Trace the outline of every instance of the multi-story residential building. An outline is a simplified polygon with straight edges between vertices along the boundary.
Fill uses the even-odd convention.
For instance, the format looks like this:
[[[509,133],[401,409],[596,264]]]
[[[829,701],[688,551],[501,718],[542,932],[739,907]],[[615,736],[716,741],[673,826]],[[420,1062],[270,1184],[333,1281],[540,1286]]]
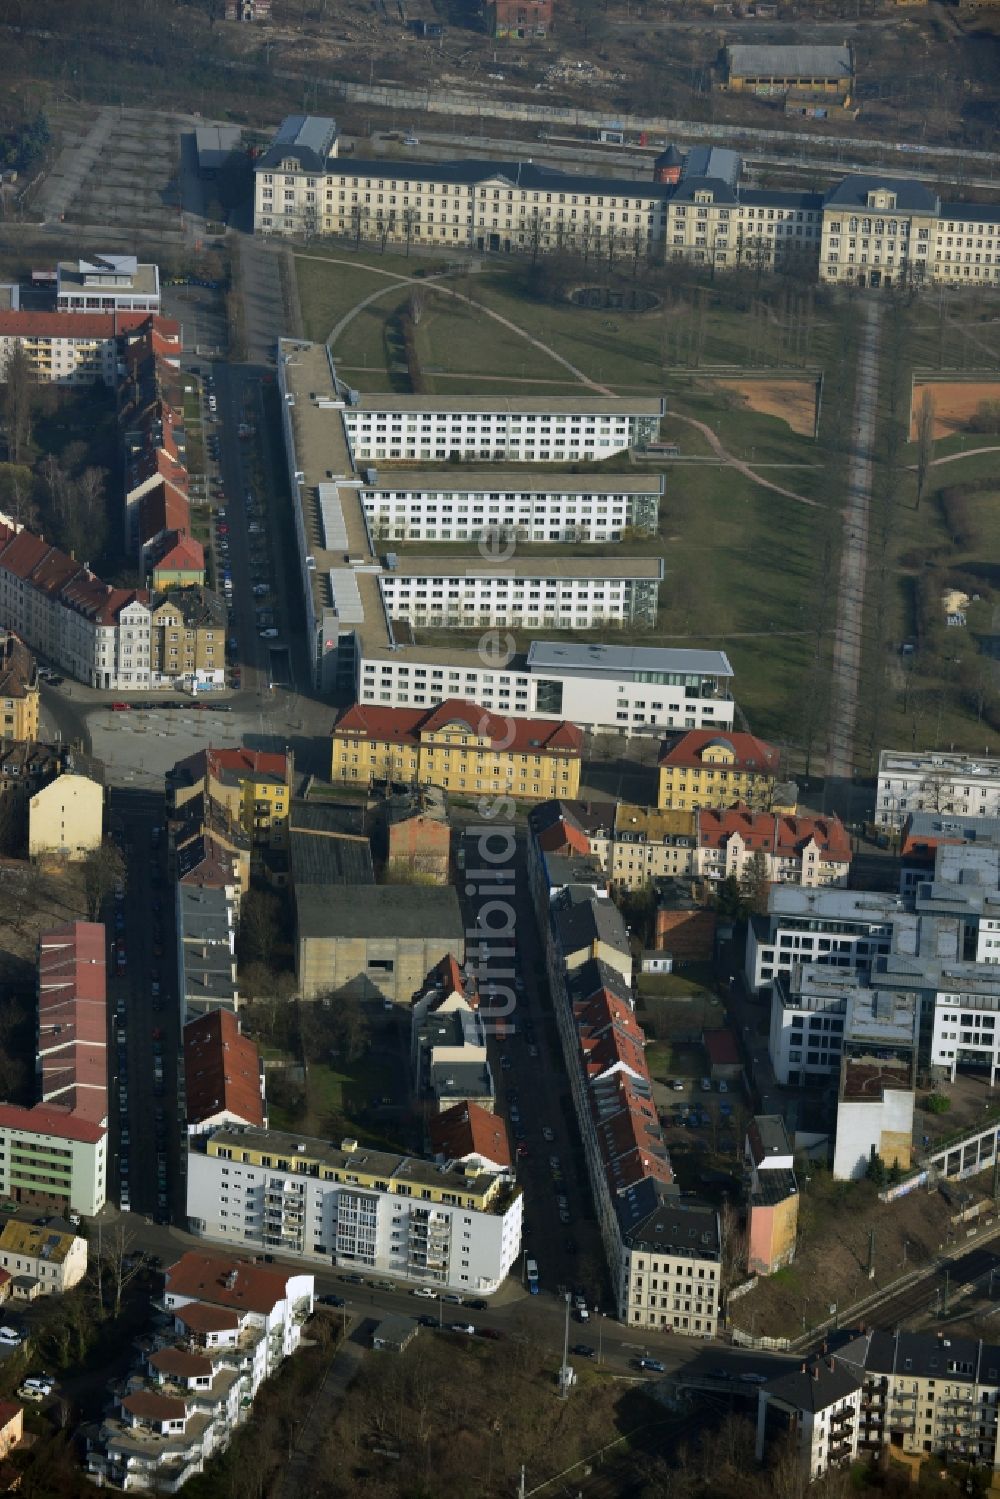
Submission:
[[[811,887],[847,885],[852,855],[849,835],[838,817],[789,816],[766,812],[753,812],[739,806],[722,810],[703,808],[697,812],[697,844],[691,862],[692,872],[715,882],[726,878],[745,879],[758,866],[769,882],[791,883]]]
[[[449,954],[465,959],[465,925],[454,886],[398,885],[348,885],[338,888],[335,901],[324,886],[299,885],[294,892],[295,909],[296,971],[301,998],[343,993],[370,1001],[408,1005],[428,972]]]
[[[186,1024],[183,1031],[184,1082],[188,1135],[208,1133],[220,1126],[244,1124],[257,1127],[267,1127],[264,1069],[256,1044],[242,1034],[235,1014],[224,1008],[207,1012]]]
[[[0,1192],[5,1198],[66,1214],[72,1211],[93,1217],[105,1206],[107,1178],[107,1034],[104,927],[97,924],[76,921],[40,937],[38,960],[38,1031],[36,1069],[41,1100],[30,1107],[0,1103]]]
[[[59,1221],[30,1223],[12,1219],[5,1224],[0,1236],[0,1264],[13,1278],[12,1294],[29,1300],[38,1295],[61,1294],[79,1283],[84,1277],[87,1267],[87,1239],[72,1232],[61,1231],[57,1225]]]
[[[136,256],[117,254],[94,255],[90,260],[79,259],[75,262],[58,262],[56,269],[56,303],[58,312],[79,315],[102,313],[126,314],[133,313],[160,314],[160,290],[159,269],[156,264],[140,264]]]
[[[1000,817],[1000,757],[976,756],[938,752],[912,753],[884,749],[880,752],[874,824],[880,828],[900,830],[911,812],[920,811],[963,817]]]
[[[0,617],[29,646],[78,680],[98,689],[149,690],[149,610],[144,592],[117,588],[102,582],[94,573],[29,531],[0,521]]]
[[[753,810],[771,810],[780,761],[777,748],[750,734],[704,728],[699,726],[663,746],[659,760],[658,805],[664,809],[687,810],[741,804]]]
[[[99,782],[86,775],[66,771],[31,796],[28,811],[28,853],[31,860],[54,856],[72,861],[81,860],[101,845],[104,828],[104,788]]]
[[[690,874],[696,845],[696,814],[690,811],[666,811],[628,803],[594,803],[562,799],[541,806],[532,814],[531,825],[539,847],[550,854],[592,854],[606,873],[612,888],[637,891],[656,879]]]
[[[461,470],[452,473],[393,471],[361,486],[361,502],[374,541],[475,541],[490,527],[502,538],[528,542],[603,543],[620,541],[627,534],[647,535],[656,532],[663,475],[569,475],[499,469]]]
[[[754,991],[771,982],[780,974],[790,975],[795,965],[815,963],[840,967],[871,963],[876,956],[889,953],[894,918],[903,908],[902,898],[875,892],[848,891],[829,887],[813,889],[787,885],[771,885],[766,915],[752,917],[748,927],[745,971],[748,984]]]
[[[235,1429],[248,1417],[260,1387],[300,1345],[303,1325],[315,1305],[313,1275],[288,1275],[285,1270],[224,1256],[189,1252],[165,1271],[163,1303],[174,1319],[169,1330],[155,1333],[145,1348],[142,1367],[116,1386],[110,1412],[87,1436],[86,1470],[98,1486],[130,1491],[176,1493],[216,1454],[227,1446]]]
[[[203,587],[187,586],[171,589],[163,595],[154,595],[150,602],[150,669],[155,682],[187,683],[196,690],[225,686],[225,665],[227,614],[225,602],[220,596]]]
[[[945,846],[968,848],[1000,848],[1000,817],[968,817],[945,813],[919,811],[908,814],[902,828],[899,852],[901,862],[900,889],[902,896],[912,896],[917,885],[933,873],[938,849]]]
[[[862,1397],[862,1379],[853,1365],[837,1355],[814,1355],[798,1368],[775,1376],[761,1387],[758,1398],[756,1453],[758,1461],[764,1460],[777,1444],[791,1442],[803,1475],[808,1483],[856,1459],[858,1452]]]
[[[155,329],[159,348],[170,358],[180,358],[180,325],[175,321],[143,313],[90,312],[86,313],[1,310],[0,315],[0,370],[4,370],[15,346],[23,351],[37,382],[73,386],[91,386],[98,382],[112,389],[118,385],[123,347],[130,338],[145,337]]]
[[[594,396],[552,403],[554,398],[453,400],[357,394],[339,377],[326,347],[283,340],[279,362],[285,441],[315,686],[379,705],[429,707],[458,696],[498,713],[520,717],[564,717],[582,726],[648,732],[654,728],[731,727],[735,710],[728,684],[733,670],[722,652],[533,641],[525,655],[515,654],[496,625],[506,583],[506,607],[512,619],[551,617],[541,598],[552,586],[558,604],[559,566],[519,583],[513,562],[505,579],[497,568],[506,554],[488,525],[482,534],[491,544],[466,571],[490,573],[492,645],[484,654],[470,639],[451,646],[416,646],[409,624],[391,619],[403,575],[378,557],[364,509],[358,462],[390,458],[447,458],[452,451],[474,457],[558,460],[605,457],[656,435],[663,403],[658,400],[609,401]],[[445,608],[443,577],[456,573],[454,558],[444,564],[431,560],[422,579],[408,573],[412,611],[438,588]],[[657,577],[635,577],[632,598],[653,594]],[[524,612],[537,588],[539,613]],[[570,614],[556,615],[557,621],[577,619],[575,596]]]
[[[167,775],[168,806],[171,814],[179,814],[188,802],[200,796],[210,797],[229,813],[232,819],[255,846],[283,847],[287,845],[288,825],[294,764],[292,754],[241,749],[219,749],[207,748],[179,761]]]
[[[1000,1465],[998,1446],[998,1402],[1000,1398],[1000,1347],[954,1334],[950,1329],[936,1332],[913,1332],[871,1329],[840,1346],[836,1359],[861,1381],[861,1401],[857,1419],[859,1453],[876,1454],[894,1447],[911,1456],[920,1458],[930,1453],[995,1471]]]
[[[33,656],[18,636],[9,631],[0,631],[0,736],[3,740],[32,741],[38,739],[40,694],[37,664]]]
[[[189,1143],[187,1209],[191,1231],[208,1238],[397,1277],[461,1292],[491,1293],[498,1289],[520,1254],[523,1196],[508,1174],[484,1172],[476,1166],[441,1165],[375,1149],[350,1139],[339,1146],[274,1131],[226,1128]]]
[[[933,189],[906,178],[894,178],[880,173],[847,177],[824,198],[823,227],[819,266],[820,280],[871,286],[935,284],[994,287],[1000,284],[1000,205],[942,201]]]
[[[505,718],[462,700],[449,699],[432,709],[385,708],[358,703],[342,711],[332,732],[331,780],[363,785],[392,782],[435,784],[453,793],[496,792],[533,799],[577,794],[584,736],[574,724],[563,720]]]
[[[553,559],[519,558],[513,573],[508,563],[482,563],[471,570],[454,561],[408,555],[397,559],[381,573],[380,581],[385,607],[391,618],[416,626],[443,628],[508,627],[512,629],[563,629],[628,628],[655,625],[664,564],[662,558],[620,557],[609,559],[578,556]]]
[[[205,559],[204,548],[201,542],[192,537],[178,534],[176,541],[170,541],[165,550],[152,565],[149,576],[154,593],[168,593],[173,589],[201,587],[205,582]]]
[[[920,1007],[918,997],[912,993],[858,987],[848,999],[839,1082],[833,1173],[836,1179],[859,1179],[864,1176],[874,1155],[887,1166],[905,1172],[910,1168],[911,1158]]]
[[[506,1123],[502,1117],[476,1103],[463,1102],[441,1111],[428,1120],[427,1128],[430,1145],[439,1164],[452,1163],[493,1173],[511,1172],[513,1161]]]
[[[178,983],[182,1023],[214,1010],[223,1009],[236,1013],[239,1007],[235,950],[236,924],[236,904],[228,889],[177,881],[175,888],[175,905],[177,916]]]
[[[623,1266],[628,1279],[624,1305],[618,1316],[631,1327],[657,1327],[696,1337],[714,1337],[717,1331],[721,1299],[721,1242],[718,1213],[712,1205],[660,1189],[655,1180],[648,1176],[632,1188],[620,1193],[619,1212],[622,1226]]]

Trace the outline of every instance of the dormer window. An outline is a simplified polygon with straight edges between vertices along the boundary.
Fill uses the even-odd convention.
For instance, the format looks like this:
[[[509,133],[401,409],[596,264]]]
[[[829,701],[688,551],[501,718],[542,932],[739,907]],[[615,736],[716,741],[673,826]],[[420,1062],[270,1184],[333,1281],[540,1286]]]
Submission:
[[[897,205],[896,200],[896,193],[883,189],[869,191],[867,198],[867,207],[881,210],[895,210]]]
[[[698,190],[695,194],[695,202],[698,203],[710,204],[714,202],[714,192],[706,190]]]

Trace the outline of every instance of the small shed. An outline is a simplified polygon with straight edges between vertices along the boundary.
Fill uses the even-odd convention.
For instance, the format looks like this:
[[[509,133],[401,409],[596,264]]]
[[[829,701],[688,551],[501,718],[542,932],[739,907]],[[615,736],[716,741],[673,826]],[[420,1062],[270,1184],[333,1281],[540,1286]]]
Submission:
[[[655,949],[644,949],[641,958],[641,969],[642,973],[659,974],[670,974],[673,970],[673,957],[671,953],[665,950]]]
[[[742,1062],[736,1038],[733,1032],[726,1027],[703,1032],[703,1043],[708,1060],[709,1074],[712,1080],[734,1080],[740,1077],[742,1070]]]
[[[417,1335],[418,1325],[413,1319],[402,1315],[391,1315],[379,1321],[372,1335],[372,1346],[374,1350],[401,1353]]]

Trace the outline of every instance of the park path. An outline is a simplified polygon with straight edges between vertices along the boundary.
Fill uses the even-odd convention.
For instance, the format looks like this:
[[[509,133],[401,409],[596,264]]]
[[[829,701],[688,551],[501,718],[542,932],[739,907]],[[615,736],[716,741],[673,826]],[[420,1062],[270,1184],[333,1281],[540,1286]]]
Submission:
[[[934,458],[931,462],[932,467],[958,461],[965,458],[983,454],[987,454],[1000,452],[1000,446],[993,445],[964,450]],[[912,464],[907,467],[915,472],[917,465]]]
[[[366,1349],[353,1326],[350,1334],[340,1342],[332,1359],[317,1387],[311,1402],[304,1411],[286,1463],[271,1486],[269,1499],[308,1499],[321,1493],[312,1475],[313,1464],[322,1442],[328,1433],[349,1386],[361,1367]]]
[[[389,284],[371,293],[357,303],[335,324],[325,342],[332,348],[344,330],[361,311],[381,297],[408,285],[424,287],[431,283],[437,293],[453,297],[494,320],[564,367],[581,383],[592,390],[616,399],[620,398],[615,390],[592,379],[553,348],[505,316],[485,307],[474,299],[443,284],[440,276],[414,277],[401,277],[396,273],[372,267],[364,267],[370,272],[386,279]],[[759,485],[796,502],[814,509],[822,508],[817,501],[779,485],[763,477],[744,461],[725,450],[712,428],[695,418],[673,411],[669,414],[677,420],[686,422],[702,432],[719,459]],[[358,266],[356,261],[330,257],[305,255],[300,258],[333,265]]]
[[[826,763],[826,775],[851,779],[854,767],[854,744],[862,659],[862,642],[869,520],[878,401],[879,354],[882,302],[868,298],[859,304],[862,324],[858,355],[854,415],[854,433],[848,468],[847,494],[843,512],[844,531],[833,648],[830,723]]]
[[[490,318],[521,338],[569,371],[577,380],[588,388],[616,399],[618,395],[612,389],[592,379],[549,345],[534,336],[509,319],[460,292],[442,284],[441,276],[401,277],[396,273],[365,267],[374,274],[390,278],[390,284],[360,301],[336,324],[325,342],[332,346],[345,328],[358,313],[379,297],[407,285],[419,287],[433,286],[436,293],[446,295],[465,303],[477,312]],[[339,265],[356,266],[358,262],[319,256],[302,256],[301,258]]]
[[[694,427],[704,435],[718,458],[757,484],[792,500],[812,508],[822,508],[817,501],[781,486],[761,476],[746,462],[737,458],[723,447],[717,435],[709,425],[693,417],[671,410],[668,414],[670,419],[684,422]]]

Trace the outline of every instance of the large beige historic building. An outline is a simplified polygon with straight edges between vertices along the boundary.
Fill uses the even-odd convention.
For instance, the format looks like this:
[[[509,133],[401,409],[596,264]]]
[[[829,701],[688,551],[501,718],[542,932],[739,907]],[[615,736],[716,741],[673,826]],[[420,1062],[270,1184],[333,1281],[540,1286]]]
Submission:
[[[932,189],[912,180],[878,175],[848,176],[827,192],[750,189],[741,185],[742,161],[735,151],[714,147],[691,147],[679,170],[668,151],[654,163],[651,179],[638,180],[550,170],[532,162],[371,160],[338,157],[335,122],[291,117],[255,167],[255,231],[262,234],[335,235],[360,241],[535,254],[565,249],[608,262],[654,257],[683,259],[724,269],[777,269],[795,263],[827,280],[877,286],[930,280],[949,284],[1000,283],[1000,206],[943,202]]]

